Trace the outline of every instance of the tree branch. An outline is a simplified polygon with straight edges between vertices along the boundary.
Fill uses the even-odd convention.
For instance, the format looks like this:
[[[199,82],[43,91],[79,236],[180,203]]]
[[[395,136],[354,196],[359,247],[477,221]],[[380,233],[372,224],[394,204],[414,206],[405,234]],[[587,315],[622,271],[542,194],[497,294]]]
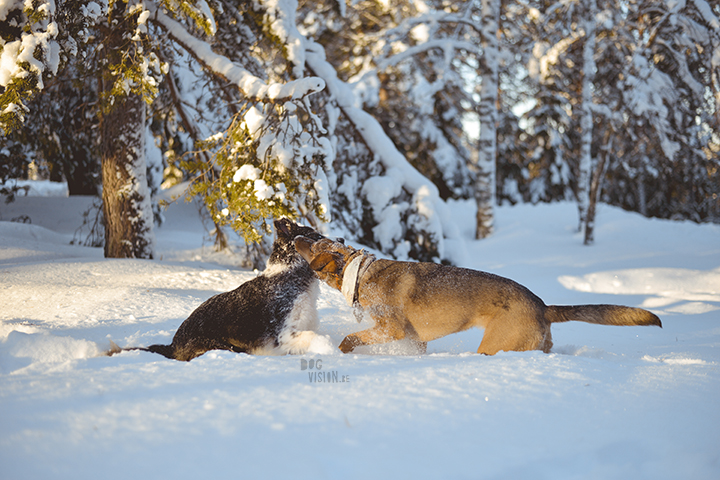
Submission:
[[[283,103],[290,100],[298,100],[308,95],[322,90],[325,86],[324,80],[316,77],[309,77],[303,78],[283,84],[279,83],[267,84],[259,78],[227,58],[214,52],[210,44],[195,37],[188,32],[185,26],[169,17],[155,5],[147,5],[147,9],[151,12],[150,19],[161,28],[207,70],[216,76],[236,86],[247,99],[251,101],[270,103]]]

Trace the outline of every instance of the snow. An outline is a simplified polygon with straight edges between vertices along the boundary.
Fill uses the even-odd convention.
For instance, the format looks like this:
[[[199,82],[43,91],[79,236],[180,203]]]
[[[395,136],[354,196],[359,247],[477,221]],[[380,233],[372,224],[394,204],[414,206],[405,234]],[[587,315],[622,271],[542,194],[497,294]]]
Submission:
[[[250,134],[254,135],[261,129],[263,125],[266,120],[266,118],[262,111],[258,109],[253,105],[245,114],[243,118]]]
[[[32,72],[37,82],[37,89],[41,90],[44,84],[42,78],[46,65],[52,74],[56,74],[59,63],[59,47],[54,40],[58,33],[58,26],[53,19],[56,9],[54,0],[45,0],[39,4],[25,7],[31,9],[42,16],[33,22],[29,22],[29,28],[25,29],[18,40],[10,41],[0,40],[0,87],[6,87],[16,78],[24,78]],[[23,8],[22,3],[14,0],[0,0],[0,20],[5,21],[10,11]]]
[[[252,180],[254,181],[258,179],[262,173],[260,169],[250,164],[244,164],[236,171],[233,177],[233,181],[237,183],[244,180]]]
[[[80,10],[81,14],[85,17],[92,23],[96,22],[98,18],[106,13],[108,6],[106,1],[100,2],[104,5],[101,5],[93,1],[92,1],[80,6]]]
[[[718,30],[720,29],[720,21],[714,14],[710,5],[704,0],[694,0],[694,4],[701,14],[702,18],[709,24],[711,28]]]
[[[278,101],[290,99],[297,100],[305,96],[322,90],[326,86],[321,79],[314,77],[304,77],[284,84],[274,83],[268,85],[259,78],[253,75],[241,66],[214,52],[209,44],[192,36],[185,27],[168,16],[154,5],[145,5],[151,13],[151,20],[158,24],[176,40],[189,53],[206,67],[236,85],[246,96],[258,101]]]
[[[648,307],[661,316],[664,328],[595,326],[574,322],[553,326],[553,353],[511,352],[489,357],[474,355],[483,333],[475,329],[431,342],[426,355],[419,355],[402,341],[343,355],[339,350],[295,356],[265,357],[214,351],[185,364],[145,352],[126,352],[112,357],[96,356],[114,341],[121,346],[168,342],[181,322],[202,301],[254,277],[256,273],[235,267],[241,261],[202,245],[204,232],[194,204],[171,203],[163,226],[157,229],[156,261],[104,259],[100,249],[67,245],[92,199],[83,197],[19,197],[14,203],[0,205],[0,221],[27,215],[33,224],[0,223],[0,477],[4,478],[126,478],[130,476],[173,478],[451,478],[720,479],[720,410],[716,407],[720,389],[720,226],[648,219],[600,204],[594,247],[585,247],[576,229],[576,206],[570,203],[496,208],[495,235],[475,242],[473,202],[449,202],[444,222],[454,222],[467,250],[460,264],[514,278],[551,304],[614,303]],[[341,293],[322,285],[319,300],[319,331],[337,346],[345,335],[369,326],[357,323]]]
[[[296,26],[296,12],[298,8],[298,4],[297,0],[264,0],[262,3],[265,10],[265,17],[264,21],[268,24],[270,31],[284,44],[284,51],[288,61],[293,62],[293,74],[295,78],[300,78],[304,76],[305,64],[305,55],[306,45],[305,38],[298,30]]]
[[[64,197],[68,196],[68,185],[64,182],[55,182],[47,180],[34,180],[34,181],[10,179],[5,183],[0,183],[0,188],[5,187],[10,188],[17,187],[21,188],[16,195],[27,196],[37,196]],[[2,218],[0,215],[0,221]]]
[[[326,61],[324,48],[308,40],[307,64],[313,72],[324,80],[330,94],[335,98],[343,112],[354,125],[368,147],[379,159],[386,168],[385,175],[375,176],[365,181],[362,188],[362,193],[371,204],[378,227],[373,229],[376,241],[381,244],[386,252],[397,239],[398,232],[397,223],[393,226],[388,227],[387,222],[398,218],[399,208],[408,209],[408,203],[384,206],[404,188],[413,193],[416,210],[421,214],[412,216],[435,238],[441,258],[449,258],[444,249],[444,237],[457,242],[453,228],[447,228],[442,217],[446,216],[446,205],[439,195],[438,188],[412,166],[398,150],[377,121],[365,111],[355,106],[355,96],[350,86],[338,78],[335,69]],[[403,245],[398,245],[393,252],[401,258],[408,252]],[[353,187],[349,182],[342,190],[347,191]]]
[[[254,181],[254,191],[255,197],[259,200],[267,200],[271,198],[275,193],[274,189],[270,186],[262,179],[258,179]]]
[[[0,0],[0,21],[5,21],[10,10],[17,8],[22,8],[22,2],[18,0]]]

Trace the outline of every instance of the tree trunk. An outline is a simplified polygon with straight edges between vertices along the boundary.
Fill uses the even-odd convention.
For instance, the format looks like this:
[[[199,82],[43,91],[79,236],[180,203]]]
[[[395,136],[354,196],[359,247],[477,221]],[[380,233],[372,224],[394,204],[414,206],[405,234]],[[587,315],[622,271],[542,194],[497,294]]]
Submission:
[[[592,245],[594,242],[594,233],[596,210],[596,205],[600,198],[602,187],[602,181],[604,177],[609,156],[612,149],[612,145],[607,145],[602,148],[596,168],[593,174],[592,181],[590,185],[588,209],[586,215],[584,242],[585,245]],[[606,135],[605,139],[606,144],[610,135]]]
[[[638,174],[637,181],[637,185],[638,209],[640,214],[646,217],[648,216],[647,207],[646,193],[645,184],[644,173],[641,169]]]
[[[94,159],[90,158],[86,149],[72,147],[70,149],[70,158],[62,162],[62,168],[68,187],[68,193],[70,196],[79,195],[89,195],[98,196],[97,175],[97,157]]]
[[[478,143],[478,184],[476,188],[477,215],[476,238],[481,239],[492,234],[494,226],[494,217],[493,208],[496,201],[496,175],[498,102],[498,30],[499,26],[500,0],[482,0],[482,29],[484,37],[482,41],[484,63],[480,66],[481,86],[481,98],[479,106],[479,119],[481,127]]]
[[[578,192],[579,232],[586,223],[586,218],[590,200],[590,177],[592,169],[592,161],[591,154],[593,122],[592,104],[593,100],[592,88],[596,66],[594,60],[595,42],[595,26],[596,0],[589,0],[588,5],[587,20],[585,24],[585,39],[583,51],[583,71],[581,117],[581,139],[580,160],[578,180]]]
[[[145,133],[145,103],[139,95],[129,95],[113,107],[112,111],[104,115],[101,121],[102,155],[103,210],[105,221],[105,258],[153,258],[153,215],[147,183],[144,149]]]
[[[105,108],[100,121],[103,197],[103,210],[105,222],[105,258],[153,258],[154,237],[153,232],[153,215],[146,175],[145,146],[145,103],[141,96],[131,92],[126,95],[114,97],[114,104]],[[101,79],[103,98],[109,98],[116,78],[109,71],[109,65],[119,65],[123,49],[131,48],[122,37],[127,28],[123,13],[124,2],[115,2],[113,13],[109,16],[110,24],[105,45],[106,64]]]

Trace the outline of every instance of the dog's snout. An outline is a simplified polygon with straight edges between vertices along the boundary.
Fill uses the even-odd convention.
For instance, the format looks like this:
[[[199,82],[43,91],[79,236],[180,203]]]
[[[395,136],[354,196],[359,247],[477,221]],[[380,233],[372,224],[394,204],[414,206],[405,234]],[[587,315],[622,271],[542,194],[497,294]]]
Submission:
[[[294,240],[294,244],[297,251],[302,255],[303,253],[307,254],[310,252],[310,248],[313,243],[312,239],[302,236],[297,236]]]

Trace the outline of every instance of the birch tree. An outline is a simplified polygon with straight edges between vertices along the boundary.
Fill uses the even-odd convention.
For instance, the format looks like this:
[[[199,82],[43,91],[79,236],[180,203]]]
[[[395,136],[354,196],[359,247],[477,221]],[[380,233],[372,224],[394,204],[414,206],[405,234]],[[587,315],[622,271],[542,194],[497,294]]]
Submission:
[[[480,127],[480,133],[478,143],[478,156],[479,184],[476,191],[477,215],[476,238],[480,239],[488,236],[493,233],[494,216],[493,211],[497,196],[496,187],[497,137],[498,113],[498,90],[499,52],[498,43],[500,8],[501,4],[500,0],[482,0],[480,14],[481,18],[482,34],[481,44],[483,51],[483,57],[479,73],[481,84],[478,112]]]
[[[592,217],[588,215],[591,200],[590,195],[590,179],[593,168],[592,150],[593,130],[593,84],[596,66],[595,62],[596,28],[597,0],[589,0],[585,3],[587,9],[584,16],[583,29],[584,38],[582,60],[582,96],[580,110],[581,143],[578,182],[578,203],[580,230],[585,232],[583,241],[586,245],[592,242],[591,236],[588,236],[588,230],[592,231],[594,227],[594,207]]]
[[[570,118],[562,119],[563,112],[558,110],[551,121],[558,127],[552,134],[571,135],[577,128],[577,137],[562,141],[553,138],[551,144],[566,143],[565,157],[571,157],[576,150],[578,158],[576,166],[575,192],[578,208],[578,230],[583,232],[584,244],[592,244],[596,209],[595,204],[599,196],[605,169],[609,154],[603,145],[597,146],[595,142],[597,138],[594,117],[599,110],[596,103],[597,45],[598,19],[603,18],[598,8],[597,0],[587,2],[568,2],[549,5],[542,16],[547,28],[557,30],[559,34],[551,35],[552,44],[538,43],[536,47],[536,68],[544,92],[546,86],[552,86],[547,94],[544,108],[548,108],[560,98],[559,108],[572,112]],[[602,150],[602,160],[598,162],[594,160],[593,152],[597,155]],[[607,126],[612,124],[613,118],[606,118],[602,120]]]

